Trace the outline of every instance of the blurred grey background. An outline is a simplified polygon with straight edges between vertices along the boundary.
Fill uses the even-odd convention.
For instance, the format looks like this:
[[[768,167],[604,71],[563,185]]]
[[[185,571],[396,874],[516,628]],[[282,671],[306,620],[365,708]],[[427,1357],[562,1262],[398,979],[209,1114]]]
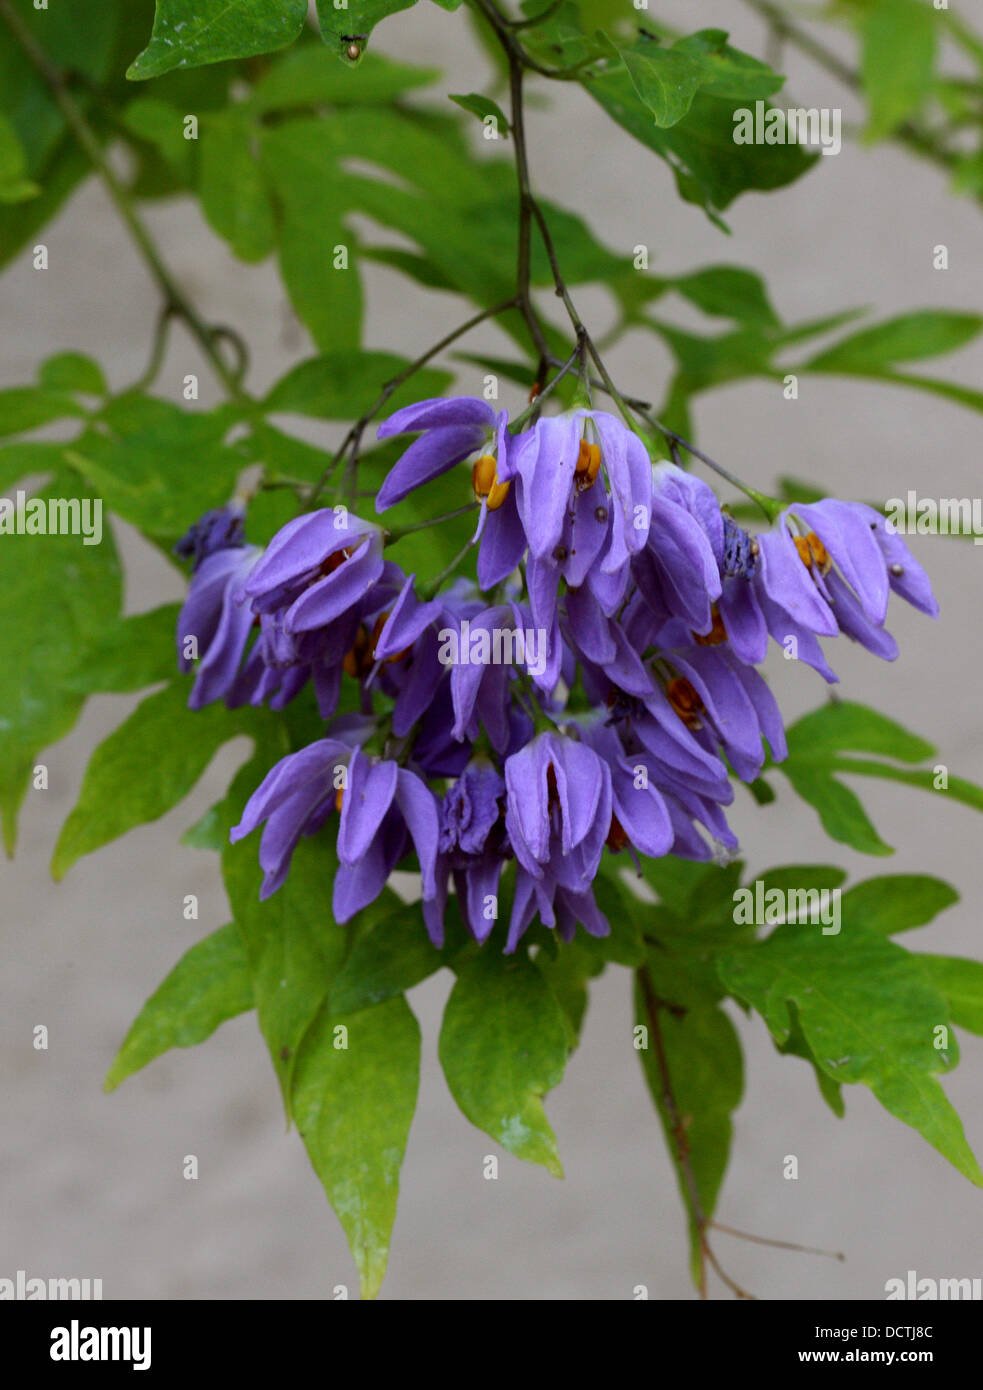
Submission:
[[[203,1048],[170,1054],[105,1097],[101,1081],[138,1007],[192,942],[229,919],[215,856],[178,847],[177,838],[220,794],[247,746],[229,745],[184,805],[82,862],[56,887],[46,864],[92,747],[128,713],[131,697],[96,698],[70,738],[46,754],[51,789],[27,794],[17,861],[2,866],[0,952],[0,1274],[101,1276],[106,1298],[321,1298],[358,1285],[344,1239],[295,1134],[286,1134],[277,1087],[252,1015],[226,1024]],[[411,992],[425,1037],[420,1102],[407,1151],[385,1299],[625,1299],[642,1283],[652,1298],[692,1298],[680,1197],[630,1040],[630,977],[619,969],[595,984],[582,1043],[547,1106],[567,1169],[563,1182],[503,1154],[497,1183],[482,1178],[482,1157],[495,1146],[457,1112],[440,1075],[435,1042],[450,980],[445,973]],[[732,261],[761,271],[782,317],[792,321],[866,303],[885,315],[928,305],[983,310],[980,209],[950,195],[940,172],[890,147],[845,146],[789,190],[741,198],[729,213],[730,238],[677,198],[668,169],[614,126],[579,92],[555,83],[528,117],[533,179],[539,191],[581,212],[604,241],[625,253],[646,242],[656,273]],[[760,1298],[880,1298],[891,1276],[983,1276],[983,1196],[861,1089],[847,1089],[847,1119],[831,1116],[805,1063],[777,1056],[760,1021],[734,1014],[747,1054],[747,1087],[718,1216],[752,1233],[844,1250],[845,1263],[715,1237],[726,1270]],[[699,400],[699,442],[739,474],[765,488],[781,472],[813,477],[843,497],[886,498],[913,487],[930,496],[978,494],[983,418],[933,397],[855,382],[804,378],[794,403],[773,383],[740,384]],[[100,186],[91,180],[46,231],[53,268],[37,276],[24,252],[0,280],[4,385],[31,380],[38,360],[59,347],[92,352],[120,388],[145,366],[157,295]],[[915,539],[943,608],[938,624],[894,603],[889,620],[903,654],[888,666],[841,642],[834,651],[843,696],[868,702],[936,741],[951,772],[983,781],[978,633],[982,552],[964,541]],[[907,870],[941,874],[959,886],[963,902],[906,945],[981,957],[978,907],[981,821],[945,798],[871,782],[857,787],[895,858],[870,860],[825,841],[813,812],[785,791],[763,811],[739,790],[733,818],[751,866],[833,859],[859,876]],[[172,268],[207,317],[236,325],[253,349],[252,389],[262,389],[311,348],[289,311],[272,262],[244,269],[183,199],[147,209],[147,218]],[[488,90],[487,68],[462,15],[422,4],[381,24],[373,43],[382,52],[445,69],[444,91]],[[368,345],[416,354],[467,315],[458,300],[417,291],[393,272],[368,268]],[[763,28],[736,0],[700,4],[658,0],[652,12],[682,28],[720,24],[738,45],[762,53]],[[181,596],[180,578],[124,529],[129,612]],[[983,1153],[983,1040],[961,1036],[962,1065],[946,1084],[978,1153]],[[621,384],[658,400],[669,362],[655,337],[635,337],[610,356]],[[860,113],[832,82],[789,50],[783,62],[795,100]],[[789,720],[824,699],[823,682],[807,669],[772,661],[772,677]],[[176,400],[186,370],[211,381],[192,344],[176,330],[158,390]],[[983,354],[979,343],[937,369],[979,385]],[[611,310],[601,291],[576,296],[587,323],[604,328]],[[183,920],[182,897],[199,895],[200,920]],[[932,248],[948,245],[950,270],[932,270]],[[49,1051],[33,1050],[32,1027],[49,1027]],[[199,1180],[182,1179],[182,1157],[198,1156]],[[783,1180],[783,1157],[798,1156],[799,1180]],[[672,304],[678,323],[696,322],[683,304]]]

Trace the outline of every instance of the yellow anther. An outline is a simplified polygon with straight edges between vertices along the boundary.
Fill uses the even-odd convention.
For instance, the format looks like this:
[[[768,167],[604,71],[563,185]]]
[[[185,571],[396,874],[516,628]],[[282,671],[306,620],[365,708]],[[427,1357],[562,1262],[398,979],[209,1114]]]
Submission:
[[[580,443],[578,459],[575,468],[575,476],[578,490],[584,491],[594,485],[600,469],[601,459],[600,445],[591,444],[583,438]]]
[[[475,461],[472,470],[472,482],[475,498],[479,501],[488,496],[496,482],[496,473],[497,461],[493,456],[483,455]]]
[[[805,537],[800,536],[794,537],[794,543],[804,565],[811,571],[814,564],[819,568],[820,573],[824,575],[828,573],[832,563],[827,551],[821,540],[815,532],[811,532]]]
[[[472,483],[476,502],[487,499],[488,511],[494,511],[501,507],[508,495],[510,482],[499,482],[497,475],[497,461],[492,455],[481,455],[472,467]]]
[[[489,511],[494,511],[501,507],[505,501],[508,495],[510,487],[509,480],[503,483],[498,481],[497,476],[488,494],[487,501],[487,506]]]

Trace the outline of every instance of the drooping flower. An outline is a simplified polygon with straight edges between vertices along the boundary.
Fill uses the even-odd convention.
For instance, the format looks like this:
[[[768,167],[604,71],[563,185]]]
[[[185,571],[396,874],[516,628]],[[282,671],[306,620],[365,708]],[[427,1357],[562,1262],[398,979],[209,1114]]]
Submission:
[[[444,918],[450,878],[454,881],[459,909],[465,925],[479,943],[483,943],[493,928],[497,917],[497,896],[500,876],[506,860],[507,845],[501,807],[506,783],[490,761],[479,757],[468,763],[441,801],[439,807],[440,828],[435,872],[436,895],[423,903],[424,917],[431,940],[438,948],[444,944]]]
[[[724,544],[724,523],[719,503],[709,486],[672,463],[662,463],[653,472],[651,523],[645,547],[634,557],[633,572],[640,594],[658,619],[682,618],[698,633],[710,632],[712,624],[711,606],[721,595],[720,563]]]
[[[506,760],[504,770],[506,789],[506,831],[518,865],[515,897],[506,950],[512,950],[537,909],[544,926],[555,927],[559,921],[553,904],[559,893],[566,925],[578,910],[586,915],[579,918],[588,929],[604,935],[610,927],[596,908],[589,913],[586,900],[592,901],[591,888],[611,825],[612,804],[611,769],[586,742],[551,731],[538,734],[529,744]]]
[[[256,614],[280,612],[282,632],[288,637],[326,627],[352,610],[383,574],[382,534],[378,528],[349,514],[346,509],[323,509],[300,516],[287,523],[273,538],[244,588]]]
[[[356,745],[329,736],[279,760],[250,798],[239,823],[229,834],[234,844],[265,822],[260,844],[260,863],[265,875],[260,897],[266,899],[284,883],[299,838],[317,833],[340,806],[337,842],[339,865],[333,887],[333,912],[337,922],[346,922],[379,895],[395,866],[413,844],[420,863],[425,900],[436,896],[435,868],[439,828],[436,799],[419,776],[391,761],[373,761]]]
[[[259,546],[238,546],[213,550],[198,561],[177,623],[176,638],[179,668],[186,672],[193,668],[195,656],[200,657],[188,703],[190,708],[197,709],[232,694],[254,624],[254,616],[243,599],[242,586],[263,554]]]
[[[423,430],[421,437],[411,444],[387,475],[376,497],[376,512],[383,513],[418,488],[472,457],[471,481],[473,494],[481,509],[474,539],[479,542],[478,577],[482,589],[491,589],[513,572],[525,552],[526,541],[506,460],[514,442],[508,430],[508,412],[495,412],[489,403],[477,398],[434,398],[400,409],[379,426],[378,438]]]
[[[895,641],[884,628],[890,589],[933,617],[938,611],[928,580],[900,537],[888,531],[883,517],[865,504],[826,499],[814,504],[795,503],[781,513],[774,529],[753,538],[754,567],[745,580],[735,576],[719,609],[728,634],[741,633],[746,654],[760,652],[763,627],[781,645],[794,638],[796,655],[832,682],[836,679],[816,638],[843,632],[883,659],[892,660],[898,655]]]
[[[203,514],[174,545],[173,553],[181,558],[189,558],[193,560],[192,571],[196,570],[207,557],[218,550],[240,548],[245,545],[244,523],[246,508],[244,501],[235,499],[224,507],[213,509]]]

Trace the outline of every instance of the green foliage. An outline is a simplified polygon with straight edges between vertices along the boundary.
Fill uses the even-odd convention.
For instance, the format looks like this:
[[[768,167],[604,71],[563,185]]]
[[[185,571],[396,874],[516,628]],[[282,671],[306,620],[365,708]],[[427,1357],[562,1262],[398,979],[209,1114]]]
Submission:
[[[884,778],[943,794],[978,810],[983,810],[983,788],[961,778],[911,766],[936,756],[935,747],[881,714],[857,703],[834,701],[801,719],[787,730],[789,757],[777,766],[799,795],[817,810],[824,829],[831,838],[865,853],[884,856],[894,851],[881,839],[855,793],[838,778],[847,774]],[[849,756],[853,751],[880,756],[858,758]]]
[[[342,966],[347,946],[346,935],[332,920],[326,886],[332,882],[338,862],[326,836],[298,845],[289,878],[281,891],[265,902],[259,898],[262,877],[253,840],[225,846],[222,855],[224,880],[236,925],[240,932],[248,959],[258,1017],[280,1083],[288,1118],[292,1113],[292,1080],[298,1048],[330,991],[332,980]]]
[[[136,827],[157,819],[179,803],[200,778],[220,746],[234,736],[248,731],[259,722],[252,710],[232,718],[220,705],[193,712],[187,708],[187,682],[178,680],[146,698],[124,722],[97,747],[89,763],[77,803],[64,824],[52,859],[51,874],[59,880],[77,860]]]
[[[270,413],[295,414],[333,420],[357,418],[373,406],[386,383],[410,367],[408,360],[390,353],[376,352],[330,352],[300,363],[272,387],[264,403]],[[452,374],[436,369],[424,369],[414,375],[412,384],[403,390],[394,392],[386,407],[392,411],[421,397],[441,395],[453,380]]]
[[[862,24],[862,72],[864,89],[869,108],[868,138],[874,140],[888,135],[925,100],[931,87],[936,46],[937,22],[931,6],[916,0],[874,0],[865,13]]]
[[[374,1298],[384,1277],[398,1194],[398,1176],[416,1103],[420,1056],[420,1029],[404,998],[396,997],[371,1009],[348,1015],[334,1015],[325,1006],[304,1037],[293,1082],[293,1110],[312,1164],[347,1235],[360,1276],[363,1298]]]
[[[251,1009],[253,1005],[252,983],[239,934],[233,924],[229,923],[189,949],[146,1003],[131,1027],[107,1075],[104,1090],[111,1091],[128,1077],[171,1048],[193,1046],[206,1040],[225,1021]]]
[[[719,969],[725,986],[761,1014],[779,1045],[789,1039],[792,1004],[817,1066],[836,1082],[864,1082],[887,1110],[916,1129],[972,1182],[983,1186],[983,1175],[966,1141],[962,1126],[935,1075],[955,1064],[954,1048],[936,1047],[936,1030],[948,1018],[945,997],[929,984],[916,959],[900,948],[852,923],[847,923],[840,935],[826,937],[798,925],[779,927],[765,942],[722,956]]]
[[[480,94],[457,95],[451,94],[450,99],[463,109],[474,115],[482,122],[486,121],[489,117],[493,117],[496,123],[497,132],[503,136],[507,136],[510,128],[508,121],[498,104],[490,98]]]
[[[0,807],[6,851],[12,855],[16,841],[17,813],[27,788],[38,752],[65,736],[75,724],[85,698],[70,687],[71,676],[86,665],[87,655],[115,620],[121,600],[120,568],[112,538],[107,532],[99,545],[85,546],[77,535],[48,535],[41,541],[29,535],[4,535],[0,547],[0,627],[5,632],[30,634],[0,666]],[[35,494],[41,503],[53,498],[93,501],[89,491],[73,487],[64,475],[56,484]]]
[[[467,1118],[517,1157],[544,1165],[553,1176],[563,1176],[556,1140],[543,1109],[542,1097],[561,1081],[569,1046],[566,1020],[557,999],[531,961],[506,957],[493,950],[482,950],[463,966],[446,1005],[439,1043],[440,1060],[451,1094]]]
[[[307,12],[307,0],[158,0],[150,45],[130,64],[127,74],[131,79],[148,79],[177,68],[193,67],[232,58],[240,58],[276,50],[294,41],[299,34]]]
[[[65,448],[65,459],[103,498],[107,507],[152,537],[175,538],[185,530],[189,519],[228,500],[243,462],[240,454],[223,443],[232,421],[226,408],[192,413],[166,401],[133,393],[115,398],[99,416],[100,429],[89,430]]]

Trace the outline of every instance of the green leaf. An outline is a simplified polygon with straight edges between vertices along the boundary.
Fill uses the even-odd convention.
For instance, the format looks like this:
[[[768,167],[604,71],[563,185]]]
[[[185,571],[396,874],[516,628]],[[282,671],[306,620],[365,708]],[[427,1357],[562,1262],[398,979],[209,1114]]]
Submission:
[[[805,364],[806,370],[869,374],[899,362],[924,359],[957,350],[978,335],[983,327],[983,317],[976,314],[937,310],[923,310],[905,314],[858,332],[839,342]]]
[[[748,270],[737,266],[719,265],[708,267],[671,280],[668,284],[707,314],[732,319],[743,324],[766,328],[777,327],[779,321],[770,302],[766,286],[759,276]]]
[[[348,943],[348,932],[334,922],[331,912],[331,887],[338,867],[331,829],[309,839],[302,839],[295,850],[290,872],[284,885],[264,902],[259,897],[263,876],[258,859],[258,839],[254,835],[232,846],[227,840],[222,855],[223,875],[233,915],[245,945],[259,1020],[281,1088],[288,1119],[292,1116],[291,1083],[299,1047],[341,969]],[[238,800],[239,808],[261,778],[244,768],[229,801]]]
[[[164,401],[146,397],[119,397],[104,411],[102,420],[110,429],[105,433],[90,431],[65,449],[65,459],[103,496],[106,506],[151,536],[175,539],[201,514],[228,501],[243,463],[237,451],[222,444],[231,420],[225,409],[191,413]]]
[[[313,1166],[346,1233],[359,1273],[363,1298],[375,1298],[384,1276],[398,1196],[399,1173],[417,1099],[421,1031],[405,999],[398,997],[357,1013],[339,1016],[323,1009],[306,1035],[297,1060],[292,1092],[293,1112]]]
[[[169,603],[148,611],[123,618],[109,627],[81,656],[80,665],[67,682],[71,689],[83,694],[102,692],[127,693],[141,690],[152,684],[173,679],[176,670],[175,636],[181,604]]]
[[[700,57],[704,68],[704,79],[700,88],[705,95],[745,102],[767,98],[783,86],[784,78],[765,63],[727,44],[727,33],[718,29],[706,29],[681,39],[673,45],[672,52]]]
[[[728,207],[741,193],[753,190],[766,191],[787,185],[809,170],[820,156],[806,153],[798,144],[764,146],[734,143],[734,101],[697,92],[687,115],[670,129],[659,129],[633,87],[627,72],[611,68],[596,76],[590,75],[581,79],[586,90],[623,128],[667,162],[673,170],[682,199],[703,207],[718,225],[725,226],[717,214]]]
[[[440,75],[438,70],[400,64],[375,53],[367,55],[357,67],[349,63],[344,68],[320,45],[298,47],[276,61],[257,83],[246,104],[254,111],[262,112],[325,104],[338,105],[387,104],[414,88],[432,84]]]
[[[282,213],[279,250],[280,270],[293,308],[320,348],[333,351],[358,347],[361,336],[362,297],[357,266],[357,239],[343,225],[344,202],[339,196],[345,182],[335,163],[337,138],[331,122],[296,121],[264,133],[261,147],[263,166],[280,200]],[[325,150],[315,133],[323,129],[330,148]]]
[[[275,240],[273,208],[262,169],[252,147],[259,137],[239,107],[205,118],[201,131],[198,186],[203,211],[212,228],[228,241],[235,255],[247,262],[259,262],[274,248]]]
[[[620,50],[620,55],[638,96],[652,114],[658,127],[669,127],[678,123],[689,111],[694,97],[707,75],[707,68],[701,58],[676,49],[665,49],[643,40],[633,48]]]
[[[464,110],[474,115],[484,124],[491,116],[496,124],[493,128],[504,137],[508,136],[510,129],[508,121],[500,106],[493,100],[480,94],[456,95],[451,93],[448,98]]]
[[[51,62],[71,77],[76,74],[84,78],[75,99],[87,105],[86,88],[101,85],[108,77],[122,9],[121,0],[100,0],[100,4],[89,7],[81,24],[77,5],[50,3],[44,10],[23,2],[16,6],[21,23],[31,31],[33,39]],[[12,30],[5,23],[0,29],[0,103],[26,154],[29,177],[39,180],[65,129],[65,117],[44,76],[27,60]]]
[[[66,393],[46,390],[38,387],[13,387],[0,391],[0,437],[23,433],[64,418],[84,416],[85,412],[75,399]]]
[[[802,1029],[795,1003],[789,1002],[789,1015],[791,1022],[790,1032],[783,1042],[775,1042],[776,1049],[783,1055],[796,1056],[808,1062],[812,1068],[822,1098],[838,1118],[844,1118],[846,1108],[842,1093],[842,1086],[831,1078],[819,1065]]]
[[[46,477],[64,470],[64,445],[31,440],[12,443],[0,447],[0,490],[7,491],[16,483],[30,475],[41,475]]]
[[[47,358],[41,365],[38,375],[39,384],[43,390],[54,392],[69,392],[104,398],[108,390],[106,380],[98,363],[82,352],[64,351]]]
[[[379,920],[356,921],[354,938],[342,969],[331,986],[331,1007],[334,1013],[344,1014],[352,1013],[406,991],[442,967],[445,962],[442,954],[431,945],[424,928],[419,905],[399,907]]]
[[[831,702],[796,722],[788,731],[789,757],[777,766],[800,795],[817,809],[825,829],[834,838],[869,853],[882,854],[893,852],[880,838],[855,795],[837,777],[848,774],[878,777],[933,791],[944,791],[960,802],[983,811],[983,789],[965,779],[950,776],[945,769],[902,767],[875,759],[847,757],[840,749],[885,755],[907,764],[922,761],[937,754],[934,746],[877,712],[850,702]]]
[[[954,799],[977,810],[983,811],[983,787],[948,773],[936,772],[932,769],[899,768],[871,760],[851,759],[840,756],[833,760],[832,769],[837,772],[872,776],[884,779],[898,781],[910,786],[936,792],[945,792]]]
[[[739,1039],[727,1015],[718,1007],[693,1008],[679,1014],[656,1008],[659,1041],[651,1035],[652,1024],[643,980],[636,978],[635,995],[636,1023],[646,1029],[647,1046],[637,1049],[648,1086],[659,1115],[689,1221],[693,1275],[698,1283],[700,1260],[700,1239],[690,1189],[679,1163],[679,1145],[682,1137],[704,1217],[712,1217],[729,1159],[733,1131],[732,1116],[743,1096],[743,1059]],[[681,1137],[667,1109],[665,1081],[659,1064],[660,1050],[672,1088],[682,1129]]]
[[[869,109],[868,139],[876,140],[889,134],[922,104],[931,89],[935,56],[937,18],[930,5],[920,0],[874,0],[863,16],[862,30],[861,75]]]
[[[544,1165],[553,1176],[563,1176],[555,1136],[545,1116],[541,1097],[561,1081],[568,1051],[568,1025],[559,1003],[540,973],[528,959],[507,958],[488,945],[463,966],[446,1005],[439,1041],[439,1057],[453,1098],[468,1119],[519,1158]]]
[[[193,1046],[205,1040],[225,1021],[251,1009],[253,1005],[251,980],[239,934],[232,923],[219,929],[187,951],[155,992],[148,999],[130,1029],[106,1077],[104,1089],[110,1092],[128,1077],[171,1048]]]
[[[947,999],[952,1022],[976,1034],[983,1035],[983,964],[975,960],[941,955],[919,955],[915,957],[927,971],[934,984]]]
[[[322,354],[302,362],[292,369],[272,387],[263,406],[271,413],[289,413],[333,420],[354,420],[374,405],[386,383],[410,365],[408,359],[390,353],[369,351],[351,351]],[[386,406],[387,415],[409,402],[443,394],[454,379],[452,373],[433,368],[424,368],[392,396]]]
[[[92,171],[92,163],[72,138],[68,137],[60,142],[52,159],[44,166],[42,187],[38,196],[11,204],[0,203],[0,269],[12,262],[25,246],[32,246],[37,232],[49,223],[71,193]],[[0,91],[3,86],[3,78],[0,72]],[[26,66],[20,59],[20,65],[23,70]]]
[[[129,103],[121,116],[126,128],[139,139],[152,146],[168,165],[175,170],[184,184],[192,181],[196,146],[195,142],[185,138],[185,115],[175,107],[155,97],[141,97]]]
[[[899,761],[912,763],[922,761],[934,755],[936,751],[934,746],[881,713],[857,703],[837,700],[831,701],[797,721],[787,731],[790,752],[797,758],[808,756],[811,760],[844,749],[887,755]]]
[[[718,969],[726,986],[761,1014],[778,1044],[786,1042],[792,1030],[791,1003],[796,1006],[802,1030],[818,1066],[837,1083],[866,1083],[884,1107],[917,1130],[971,1181],[983,1186],[983,1175],[967,1143],[960,1121],[934,1075],[954,1065],[956,1054],[935,1048],[935,1029],[946,1020],[945,998],[929,983],[915,956],[859,927],[828,938],[799,926],[779,927],[765,942],[721,958]]]
[[[0,203],[15,203],[36,197],[40,192],[39,186],[27,177],[27,157],[17,131],[0,111]]]
[[[190,684],[183,678],[144,699],[128,718],[96,748],[88,764],[77,803],[65,821],[54,854],[50,871],[58,881],[78,859],[140,825],[156,820],[180,802],[199,779],[222,744],[251,727],[253,710],[233,713],[217,703],[195,712],[186,707]]]
[[[846,871],[834,866],[818,864],[796,864],[763,871],[749,880],[749,886],[754,889],[756,882],[761,881],[765,894],[775,889],[784,892],[804,887],[830,890],[840,887],[847,877]]]
[[[578,1043],[589,1000],[588,991],[589,980],[602,972],[605,963],[590,950],[593,939],[580,932],[571,942],[558,943],[556,954],[551,956],[544,950],[540,950],[536,958],[536,967],[549,986],[563,1010],[569,1024],[569,1046],[571,1051]]]
[[[959,894],[950,884],[928,875],[912,874],[898,874],[869,879],[853,886],[843,896],[841,902],[842,919],[849,927],[856,923],[868,932],[886,936],[925,925],[959,900]]]
[[[351,61],[347,56],[348,44],[352,38],[357,38],[359,48],[364,51],[364,42],[371,34],[374,28],[382,19],[412,6],[417,0],[349,0],[344,8],[336,8],[333,0],[317,0],[317,10],[322,39],[342,58]]]
[[[796,793],[817,810],[823,828],[832,839],[849,845],[860,852],[882,856],[893,853],[893,849],[882,840],[866,813],[859,799],[851,789],[834,779],[820,766],[804,765],[792,760],[780,766]]]
[[[285,47],[298,37],[307,13],[307,0],[158,0],[150,44],[130,65],[126,76],[134,81],[151,78],[176,68],[194,67],[227,59],[266,53]]]
[[[76,722],[84,697],[69,688],[69,677],[90,648],[115,621],[121,598],[120,569],[111,533],[106,527],[100,545],[85,545],[80,535],[0,535],[0,630],[8,635],[9,657],[0,664],[0,803],[6,851],[12,855],[16,840],[16,818],[38,753],[67,734]],[[87,492],[72,488],[64,477],[37,497],[92,499]]]

